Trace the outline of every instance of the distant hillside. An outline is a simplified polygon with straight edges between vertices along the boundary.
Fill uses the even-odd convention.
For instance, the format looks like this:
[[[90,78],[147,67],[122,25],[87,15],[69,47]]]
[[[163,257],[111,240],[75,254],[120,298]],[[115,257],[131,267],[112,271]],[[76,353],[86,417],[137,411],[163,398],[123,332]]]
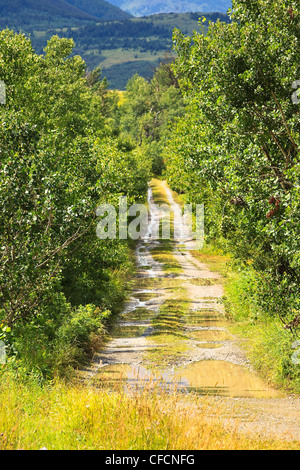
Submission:
[[[123,11],[119,8],[111,3],[103,0],[66,0],[66,2],[87,13],[93,16],[103,20],[123,20],[127,19],[133,15],[131,15]]]
[[[201,12],[188,13],[161,14],[140,18],[133,18],[124,21],[104,22],[96,24],[92,22],[80,28],[70,28],[58,34],[74,38],[76,46],[75,52],[83,57],[90,69],[102,65],[103,73],[108,79],[111,88],[124,89],[129,78],[138,73],[146,78],[151,78],[154,69],[162,58],[172,53],[172,33],[175,27],[179,28],[184,34],[192,34],[192,30],[199,30],[198,22]],[[207,20],[204,25],[205,32],[208,26],[208,21],[220,20],[226,22],[231,21],[225,13],[204,13]],[[48,35],[54,32],[48,31]]]
[[[148,1],[142,0],[110,0],[110,3],[117,6],[123,10],[128,12],[137,17],[162,13],[169,13],[171,12],[176,13],[195,12],[199,11],[204,12],[222,12],[226,13],[231,6],[231,0],[152,0]]]
[[[27,10],[30,11],[45,12],[51,15],[55,15],[68,16],[76,18],[89,18],[92,16],[85,12],[80,10],[64,0],[9,0],[9,2],[5,0],[0,0],[0,13],[1,17],[11,14],[17,15]]]
[[[124,20],[132,16],[125,12],[103,0],[8,0],[0,0],[0,30],[6,27],[18,29],[22,29],[26,32],[36,30],[43,30],[51,28],[56,28],[72,26],[91,21],[104,20]]]
[[[0,0],[0,29],[7,27],[17,32],[21,31],[30,36],[34,48],[37,53],[43,54],[47,42],[54,34],[62,37],[73,38],[75,42],[74,54],[78,54],[83,57],[90,70],[100,65],[103,71],[103,76],[107,77],[110,88],[124,90],[129,79],[136,73],[146,78],[151,78],[155,68],[166,55],[172,56],[172,32],[176,26],[185,34],[192,34],[193,30],[199,30],[199,18],[204,12],[174,13],[157,14],[145,17],[133,17],[114,6],[102,0]],[[231,21],[225,13],[217,12],[213,13],[205,12],[206,21],[203,26],[206,32],[208,25],[208,21],[215,21],[219,19],[224,22]]]

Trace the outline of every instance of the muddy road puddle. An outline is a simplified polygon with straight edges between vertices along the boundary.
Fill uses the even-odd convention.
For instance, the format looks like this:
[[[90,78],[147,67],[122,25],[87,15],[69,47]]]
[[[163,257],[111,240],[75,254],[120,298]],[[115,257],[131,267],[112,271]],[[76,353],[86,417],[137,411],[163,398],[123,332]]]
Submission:
[[[211,360],[193,363],[180,371],[180,385],[190,392],[195,392],[202,395],[215,395],[224,397],[241,398],[280,398],[285,395],[269,387],[252,372],[242,365],[232,363],[224,361]]]
[[[224,361],[199,361],[174,371],[161,371],[161,373],[155,373],[142,366],[132,366],[128,364],[114,364],[108,365],[98,374],[93,376],[93,384],[103,388],[118,389],[121,387],[127,390],[151,390],[157,393],[164,392],[173,392],[192,393],[204,396],[212,396],[236,398],[275,399],[284,398],[284,394],[266,385],[260,378],[256,377],[254,373],[243,366]]]

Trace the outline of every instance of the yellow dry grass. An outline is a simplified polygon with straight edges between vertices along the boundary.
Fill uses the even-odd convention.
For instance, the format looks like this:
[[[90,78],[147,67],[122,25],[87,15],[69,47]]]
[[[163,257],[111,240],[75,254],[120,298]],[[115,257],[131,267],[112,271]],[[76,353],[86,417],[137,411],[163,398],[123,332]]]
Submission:
[[[297,443],[253,438],[240,434],[227,424],[223,417],[222,404],[213,400],[191,396],[183,396],[175,391],[168,393],[158,389],[130,392],[123,389],[106,391],[84,386],[58,383],[45,387],[31,381],[26,385],[3,375],[0,387],[0,450],[33,450],[43,448],[50,450],[171,450],[224,449],[228,450],[251,449],[298,449]]]

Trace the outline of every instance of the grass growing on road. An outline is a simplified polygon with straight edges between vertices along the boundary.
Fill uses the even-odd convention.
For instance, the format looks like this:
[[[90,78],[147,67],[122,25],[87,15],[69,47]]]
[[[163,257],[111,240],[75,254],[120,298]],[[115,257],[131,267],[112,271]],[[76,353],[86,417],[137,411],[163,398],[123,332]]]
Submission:
[[[181,264],[177,260],[172,253],[173,249],[171,242],[168,240],[161,240],[160,245],[152,249],[151,250],[151,255],[154,260],[162,264],[162,269],[168,273],[181,274],[183,271]]]
[[[190,303],[187,297],[186,290],[181,287],[173,287],[169,290],[168,297],[161,306],[158,314],[152,320],[152,325],[155,331],[148,338],[148,342],[160,345],[163,344],[164,348],[163,355],[159,349],[151,349],[146,354],[147,367],[158,368],[166,368],[170,365],[174,365],[178,360],[183,358],[188,349],[186,341],[187,337],[184,330],[184,318],[189,311]]]
[[[162,269],[167,272],[175,274],[180,274],[183,270],[181,265],[172,253],[174,248],[172,240],[174,233],[174,213],[165,208],[170,208],[169,202],[163,182],[159,180],[153,179],[150,184],[152,191],[153,199],[156,205],[160,207],[162,214],[160,221],[159,230],[160,236],[159,240],[160,242],[158,246],[151,249],[151,254],[154,260],[162,264]],[[170,232],[169,234],[169,238],[163,238],[164,235],[163,226],[166,222],[169,227]]]

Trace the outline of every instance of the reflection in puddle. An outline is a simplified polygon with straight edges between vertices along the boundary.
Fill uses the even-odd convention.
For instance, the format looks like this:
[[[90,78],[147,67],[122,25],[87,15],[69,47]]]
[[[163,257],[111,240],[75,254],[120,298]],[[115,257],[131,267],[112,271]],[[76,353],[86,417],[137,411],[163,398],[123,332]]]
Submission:
[[[198,330],[187,332],[187,333],[192,339],[196,339],[204,341],[224,341],[233,339],[229,332],[225,331],[207,329],[205,330]]]
[[[113,330],[113,338],[128,338],[139,337],[145,334],[147,329],[150,328],[150,324],[149,326],[142,325],[141,327],[140,325],[136,326],[128,325],[130,326],[116,326]]]
[[[225,361],[208,360],[194,363],[181,370],[180,375],[181,379],[180,384],[185,386],[188,391],[193,391],[199,394],[207,394],[234,397],[257,398],[282,398],[284,395],[277,391],[268,387],[257,377],[245,367]]]
[[[136,367],[125,364],[120,364],[118,365],[111,365],[103,367],[94,378],[94,382],[98,385],[102,387],[116,388],[125,387],[129,390],[135,389],[140,390],[173,391],[180,388],[177,380],[169,373],[154,374],[154,373],[141,366]]]
[[[143,300],[141,300],[142,294],[138,294],[136,297],[132,297],[130,301],[128,301],[123,311],[123,314],[128,313],[134,311],[138,309],[155,309],[158,311],[159,307],[162,302],[160,298],[156,295],[155,298],[153,295],[147,299]]]
[[[222,328],[227,326],[225,321],[221,321],[212,319],[208,319],[204,320],[205,321],[199,319],[199,321],[198,322],[194,322],[192,321],[188,323],[188,325],[193,326],[197,326],[203,328],[210,328],[210,327],[214,328],[218,327]]]
[[[134,311],[123,314],[119,317],[121,322],[126,322],[145,321],[149,321],[158,313],[147,309],[139,308],[135,310]]]
[[[125,387],[128,389],[151,390],[149,389],[190,392],[205,396],[209,395],[236,398],[283,398],[284,394],[268,386],[244,366],[239,365],[224,361],[208,360],[193,363],[181,369],[175,373],[167,372],[159,374],[155,374],[142,366],[134,367],[126,364],[112,365],[101,368],[94,380],[102,387]]]
[[[116,365],[111,365],[103,367],[93,378],[93,382],[102,388],[117,388],[124,387],[127,381],[128,366],[124,365],[114,364]]]
[[[136,297],[141,301],[149,301],[149,300],[157,298],[157,292],[154,291],[149,289],[148,291],[144,291],[138,292],[135,293]]]
[[[225,321],[224,315],[220,314],[221,313],[216,310],[211,308],[209,309],[205,309],[198,311],[193,311],[193,312],[186,315],[185,315],[184,319],[185,319],[187,323],[204,321],[211,320],[217,320],[221,321],[221,320]]]

